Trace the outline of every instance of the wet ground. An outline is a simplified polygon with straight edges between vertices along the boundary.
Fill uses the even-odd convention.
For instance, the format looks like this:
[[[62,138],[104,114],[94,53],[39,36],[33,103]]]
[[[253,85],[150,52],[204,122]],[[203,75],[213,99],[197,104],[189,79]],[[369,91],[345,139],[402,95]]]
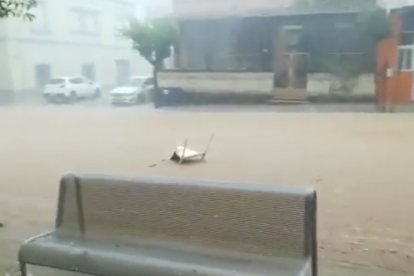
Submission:
[[[408,114],[277,112],[282,108],[254,107],[209,107],[153,110],[149,107],[113,108],[105,104],[90,103],[70,106],[34,105],[9,106],[0,109],[0,220],[6,224],[0,231],[0,274],[15,263],[17,249],[22,240],[53,226],[59,176],[68,171],[84,171],[177,176],[249,181],[279,185],[299,185],[316,187],[319,194],[319,249],[321,262],[321,275],[398,275],[414,273],[414,224],[409,215],[414,208],[414,176],[412,166],[414,162],[414,115]],[[168,156],[176,144],[188,137],[191,147],[203,147],[212,132],[216,136],[206,163],[183,167],[160,161]]]

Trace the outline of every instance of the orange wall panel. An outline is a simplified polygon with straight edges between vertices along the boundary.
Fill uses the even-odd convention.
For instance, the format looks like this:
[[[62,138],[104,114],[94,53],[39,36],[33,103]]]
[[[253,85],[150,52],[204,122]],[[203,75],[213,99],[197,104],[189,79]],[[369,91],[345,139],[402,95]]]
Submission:
[[[394,82],[392,86],[393,90],[392,96],[392,102],[395,103],[399,104],[403,104],[411,102],[411,94],[413,79],[413,73],[410,71],[404,71],[402,72],[397,72],[393,78],[393,82]]]
[[[390,20],[393,27],[393,32],[391,37],[380,42],[377,47],[376,60],[376,80],[375,78],[377,102],[381,103],[385,103],[385,102],[397,104],[406,104],[411,102],[411,95],[413,80],[413,72],[409,71],[398,71],[396,70],[398,58],[398,40],[401,29],[401,19],[397,16],[392,16]],[[388,68],[394,69],[394,74],[390,77],[386,77],[386,69]]]

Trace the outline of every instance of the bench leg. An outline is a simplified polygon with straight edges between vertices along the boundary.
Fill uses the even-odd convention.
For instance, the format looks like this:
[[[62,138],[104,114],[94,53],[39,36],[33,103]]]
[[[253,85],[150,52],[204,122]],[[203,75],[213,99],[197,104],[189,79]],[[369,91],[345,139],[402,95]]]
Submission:
[[[27,276],[27,267],[25,263],[21,262],[19,262],[19,265],[21,276]]]

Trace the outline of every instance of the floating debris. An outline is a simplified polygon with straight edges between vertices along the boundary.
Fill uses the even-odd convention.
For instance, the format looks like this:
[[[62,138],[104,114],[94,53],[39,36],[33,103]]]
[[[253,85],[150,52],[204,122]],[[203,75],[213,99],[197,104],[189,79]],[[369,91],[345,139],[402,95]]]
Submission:
[[[204,160],[209,148],[214,136],[215,135],[211,135],[206,147],[204,151],[202,152],[201,152],[188,148],[187,144],[188,140],[187,139],[185,140],[183,145],[181,146],[177,146],[174,152],[170,158],[170,160],[171,160],[180,164],[187,163],[199,162]]]

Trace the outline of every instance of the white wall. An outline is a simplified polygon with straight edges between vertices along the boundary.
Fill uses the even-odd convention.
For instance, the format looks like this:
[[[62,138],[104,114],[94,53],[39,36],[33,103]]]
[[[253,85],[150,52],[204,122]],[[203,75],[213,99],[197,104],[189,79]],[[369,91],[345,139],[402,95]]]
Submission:
[[[381,6],[388,9],[398,8],[406,6],[414,5],[414,0],[377,0],[377,3]]]
[[[8,56],[9,50],[8,45],[5,43],[0,42],[0,91],[3,90],[11,90],[13,87],[13,78],[11,70],[11,68],[9,65],[9,60],[5,58],[4,57]]]
[[[173,0],[140,0],[137,4],[141,9],[145,11],[147,17],[151,18],[156,17],[164,16],[170,14],[171,14],[172,10]]]
[[[35,21],[31,22],[15,18],[4,19],[8,22],[7,31],[9,36],[14,38],[35,39],[48,41],[52,40],[62,42],[75,42],[87,44],[98,44],[103,46],[107,45],[123,47],[126,49],[131,46],[127,40],[119,39],[116,32],[119,27],[121,17],[125,20],[135,15],[135,5],[134,1],[118,0],[90,0],[86,1],[76,0],[67,1],[61,0],[39,0],[38,10],[44,9],[45,17],[41,12],[33,11],[38,17]],[[73,8],[86,8],[97,13],[97,20],[99,32],[96,36],[92,35],[88,36],[74,31],[76,21],[71,10]],[[33,32],[31,26],[45,20],[48,24],[50,33]]]
[[[30,22],[12,18],[0,20],[0,73],[0,89],[29,89],[35,87],[34,64],[45,63],[50,64],[53,76],[64,75],[81,75],[81,65],[89,63],[96,65],[96,79],[104,84],[113,84],[115,80],[115,60],[123,59],[131,61],[133,75],[143,75],[152,74],[151,66],[135,51],[131,50],[131,42],[118,36],[118,28],[129,18],[135,15],[135,0],[73,0],[69,1],[61,0],[39,0],[39,8],[33,11],[38,17],[36,22]],[[97,13],[96,22],[97,32],[93,34],[87,34],[77,31],[74,25],[77,21],[71,8],[86,8]],[[48,27],[46,32],[33,31],[33,24],[41,24],[46,21]],[[44,15],[39,12],[41,8],[45,11]],[[7,75],[9,71],[12,75]]]
[[[62,76],[81,75],[81,65],[87,63],[96,65],[96,80],[105,85],[110,85],[115,84],[115,79],[116,75],[115,68],[115,59],[122,59],[131,61],[133,75],[146,75],[151,73],[151,66],[136,52],[119,48],[109,48],[80,45],[76,44],[40,43],[31,42],[29,45],[20,41],[12,41],[8,43],[10,49],[8,53],[9,63],[13,76],[13,88],[18,90],[34,88],[36,86],[34,65],[39,64],[50,64],[52,76]]]

